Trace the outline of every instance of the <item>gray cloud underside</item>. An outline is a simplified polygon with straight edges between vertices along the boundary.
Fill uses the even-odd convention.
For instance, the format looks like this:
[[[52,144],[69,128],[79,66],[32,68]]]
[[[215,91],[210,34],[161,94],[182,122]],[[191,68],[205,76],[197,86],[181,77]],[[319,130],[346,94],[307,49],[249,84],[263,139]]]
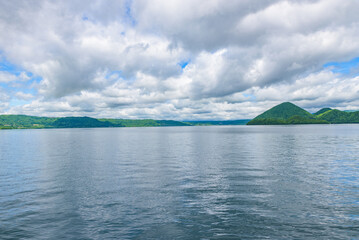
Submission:
[[[265,1],[261,0],[223,1],[208,0],[204,1],[148,1],[144,0],[124,1],[24,1],[0,1],[0,45],[1,55],[14,64],[42,79],[32,86],[38,94],[33,95],[22,92],[11,92],[0,88],[1,111],[9,113],[22,113],[36,115],[85,115],[103,117],[192,119],[231,119],[252,117],[269,107],[282,101],[292,101],[313,111],[324,106],[359,109],[358,90],[358,77],[335,74],[328,69],[323,69],[323,64],[334,61],[346,61],[359,56],[359,32],[358,1],[325,0],[321,1]],[[0,83],[22,82],[13,75],[0,71]],[[26,104],[14,106],[8,104],[10,98],[27,100]],[[183,70],[178,63],[187,61],[188,65]]]

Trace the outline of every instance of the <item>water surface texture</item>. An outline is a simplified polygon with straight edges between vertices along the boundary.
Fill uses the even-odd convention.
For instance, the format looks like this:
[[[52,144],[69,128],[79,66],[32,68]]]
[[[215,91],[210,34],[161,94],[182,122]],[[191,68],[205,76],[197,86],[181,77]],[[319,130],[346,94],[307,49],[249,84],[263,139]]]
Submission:
[[[308,125],[304,126],[241,126],[87,129],[7,130],[0,131],[0,239],[200,239],[359,239],[359,125]]]

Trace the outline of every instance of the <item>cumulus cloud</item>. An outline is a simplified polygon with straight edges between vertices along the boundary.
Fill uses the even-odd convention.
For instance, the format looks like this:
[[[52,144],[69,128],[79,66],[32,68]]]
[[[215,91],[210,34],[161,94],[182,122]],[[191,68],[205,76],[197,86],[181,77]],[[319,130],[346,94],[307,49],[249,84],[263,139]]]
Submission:
[[[347,75],[323,67],[326,63],[348,61],[359,56],[359,19],[356,12],[359,6],[358,1],[320,0],[295,1],[273,0],[246,0],[236,1],[200,0],[146,1],[142,0],[124,1],[63,1],[57,2],[44,0],[32,1],[1,1],[0,6],[0,30],[4,37],[0,38],[0,55],[18,69],[0,68],[0,81],[8,98],[4,98],[1,112],[56,116],[80,115],[121,118],[226,119],[251,118],[265,109],[283,101],[292,101],[312,111],[324,106],[359,109],[357,84],[359,80],[355,74]],[[15,106],[5,105],[13,98],[27,100],[24,104]]]

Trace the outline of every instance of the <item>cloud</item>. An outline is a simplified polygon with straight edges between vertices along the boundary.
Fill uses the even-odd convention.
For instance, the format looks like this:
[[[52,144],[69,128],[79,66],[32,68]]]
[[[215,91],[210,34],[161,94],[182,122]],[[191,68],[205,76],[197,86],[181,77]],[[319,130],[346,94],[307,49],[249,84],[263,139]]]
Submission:
[[[29,100],[35,97],[30,93],[18,92],[17,92],[13,95],[18,99],[25,100]]]
[[[14,75],[8,72],[0,72],[0,81],[1,83],[5,83],[12,82],[17,80],[17,77]]]
[[[240,1],[229,1],[225,2],[217,0],[206,1],[202,0],[192,1],[188,0],[182,1],[177,0],[173,1],[165,1],[157,0],[149,2],[144,0],[133,1],[133,12],[136,19],[138,19],[138,29],[149,32],[156,31],[171,39],[174,46],[180,45],[187,49],[194,51],[206,50],[211,52],[228,46],[234,44],[236,45],[238,40],[245,39],[236,32],[235,27],[238,21],[249,13],[258,11],[277,1],[246,0]]]
[[[15,74],[11,72],[5,71],[0,71],[0,83],[12,83],[17,82],[19,83],[28,81],[32,78],[25,72],[20,72],[19,74]]]
[[[249,118],[282,101],[293,101],[314,110],[323,106],[359,108],[356,70],[349,67],[350,76],[341,74],[325,66],[329,63],[346,62],[359,57],[359,19],[356,12],[359,6],[357,1],[322,0],[318,1],[247,0],[239,1],[200,0],[146,1],[142,0],[124,1],[105,1],[97,0],[86,3],[82,1],[19,1],[0,2],[0,30],[4,37],[0,38],[0,54],[6,61],[17,67],[17,71],[0,67],[0,81],[8,98],[3,98],[6,104],[15,98],[26,100],[23,104],[12,106],[5,104],[1,111],[9,113],[19,113],[35,115],[79,115],[126,118],[215,119]]]

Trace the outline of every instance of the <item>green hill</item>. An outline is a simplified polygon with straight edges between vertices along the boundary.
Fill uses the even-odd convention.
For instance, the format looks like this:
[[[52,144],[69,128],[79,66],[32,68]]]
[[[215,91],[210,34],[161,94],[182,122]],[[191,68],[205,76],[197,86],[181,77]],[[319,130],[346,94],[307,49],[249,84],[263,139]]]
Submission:
[[[284,102],[266,111],[255,118],[256,119],[279,119],[286,120],[293,116],[299,116],[307,118],[311,118],[313,114],[311,114],[305,110],[289,102]]]
[[[336,109],[332,109],[334,110],[327,111],[317,116],[320,119],[325,120],[331,123],[359,123],[359,111],[353,112],[349,112],[341,111]]]
[[[332,110],[331,108],[323,108],[321,109],[312,115],[316,115],[316,116],[326,112]]]
[[[59,118],[38,117],[22,115],[0,115],[0,129],[24,128],[44,128],[51,127],[53,122],[57,120]]]
[[[247,123],[247,125],[272,125],[293,124],[309,124],[328,123],[324,121],[316,119],[314,116],[305,110],[289,102],[284,102],[270,109],[259,115],[252,120]]]
[[[272,125],[293,124],[322,124],[329,123],[324,119],[318,119],[313,115],[305,110],[289,102],[284,102],[270,109],[259,115],[252,120],[247,123],[249,125]]]
[[[329,122],[323,119],[309,118],[307,118],[299,116],[291,116],[286,122],[286,124],[329,124]]]
[[[317,113],[311,114],[303,109],[291,103],[285,102],[274,107],[261,114],[255,118],[248,122],[248,125],[271,125],[294,124],[325,124],[332,123],[330,124],[353,123],[359,123],[359,111],[341,111],[336,109],[326,108],[322,108]]]

